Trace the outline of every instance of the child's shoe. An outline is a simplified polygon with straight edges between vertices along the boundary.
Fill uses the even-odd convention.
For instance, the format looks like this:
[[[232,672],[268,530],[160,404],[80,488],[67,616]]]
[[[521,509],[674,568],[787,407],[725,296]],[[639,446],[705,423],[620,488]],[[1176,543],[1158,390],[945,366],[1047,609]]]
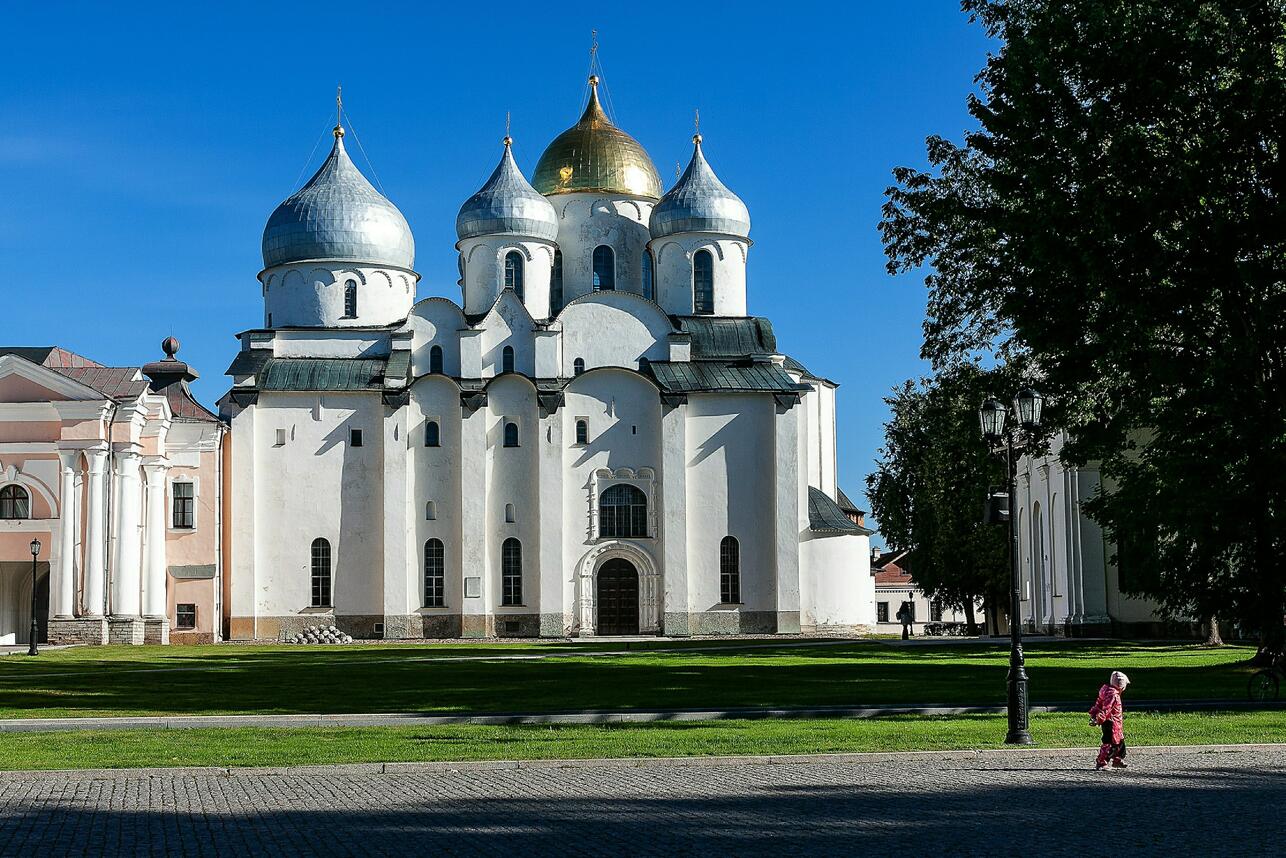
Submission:
[[[1112,760],[1112,767],[1120,769],[1128,768],[1128,766],[1124,760],[1118,759]]]
[[[1103,771],[1106,767],[1106,763],[1102,762],[1097,762],[1095,767],[1096,771]]]

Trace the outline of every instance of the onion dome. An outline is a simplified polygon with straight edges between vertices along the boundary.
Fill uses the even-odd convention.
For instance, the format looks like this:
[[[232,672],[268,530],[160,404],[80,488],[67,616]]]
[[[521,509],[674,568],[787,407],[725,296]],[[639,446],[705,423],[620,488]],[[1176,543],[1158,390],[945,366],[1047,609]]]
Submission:
[[[536,190],[545,195],[581,192],[606,192],[656,199],[661,196],[662,188],[658,173],[648,154],[638,142],[611,123],[601,107],[597,94],[598,77],[590,76],[591,92],[588,105],[579,121],[552,141],[539,159],[532,182]]]
[[[414,261],[414,240],[408,224],[401,212],[371,185],[350,159],[343,144],[344,129],[336,125],[334,147],[322,167],[302,188],[279,205],[268,220],[262,239],[262,253],[265,268],[307,260],[339,260],[410,269]]]
[[[456,227],[458,238],[462,240],[487,235],[516,235],[554,241],[558,233],[558,215],[552,204],[529,184],[516,164],[511,152],[512,138],[505,136],[504,149],[500,162],[482,188],[463,204],[457,216]]]
[[[705,159],[701,146],[702,136],[698,134],[693,137],[695,148],[690,164],[677,182],[652,210],[649,225],[651,234],[655,238],[681,233],[702,232],[748,237],[751,225],[748,210],[743,201],[721,182]]]

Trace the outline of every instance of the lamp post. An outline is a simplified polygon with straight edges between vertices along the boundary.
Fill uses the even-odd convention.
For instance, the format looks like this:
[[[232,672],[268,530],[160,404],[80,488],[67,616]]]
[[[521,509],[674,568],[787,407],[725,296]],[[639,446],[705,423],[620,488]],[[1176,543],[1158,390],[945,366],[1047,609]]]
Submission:
[[[37,560],[41,547],[41,542],[34,537],[30,544],[30,550],[32,557],[32,583],[30,640],[28,652],[28,656],[35,656],[39,653],[37,640],[38,636],[37,603],[36,585],[37,581]]]
[[[1008,410],[1004,404],[994,399],[987,399],[979,409],[980,425],[983,437],[995,450],[1003,455],[1005,461],[1008,499],[1009,549],[1011,572],[1010,639],[1010,665],[1007,681],[1008,729],[1005,744],[1032,744],[1032,739],[1028,730],[1028,682],[1023,655],[1020,610],[1021,592],[1019,537],[1016,519],[1016,492],[1017,458],[1015,454],[1016,427],[1007,420]],[[1014,398],[1013,409],[1020,429],[1029,436],[1039,428],[1043,403],[1041,395],[1031,388],[1023,388]]]

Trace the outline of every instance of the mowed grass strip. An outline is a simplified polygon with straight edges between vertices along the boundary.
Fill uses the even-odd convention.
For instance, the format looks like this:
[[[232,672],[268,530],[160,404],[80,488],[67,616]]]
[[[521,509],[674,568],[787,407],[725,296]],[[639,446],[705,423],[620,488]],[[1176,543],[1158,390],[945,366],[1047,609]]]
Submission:
[[[1001,747],[1005,729],[1004,716],[923,717],[901,716],[864,720],[733,721],[634,725],[499,727],[475,726],[416,728],[245,728],[173,730],[82,731],[54,734],[0,734],[0,768],[14,770],[204,766],[228,767],[308,765],[383,762],[630,758],[730,755],[762,755],[889,751],[923,751]],[[1127,741],[1134,746],[1280,742],[1286,734],[1286,711],[1263,712],[1148,714],[1127,715]],[[1088,767],[1100,737],[1082,715],[1052,714],[1035,717],[1031,728],[1038,747],[1085,747]]]
[[[1003,705],[1008,651],[1004,644],[897,647],[867,640],[806,645],[732,641],[724,647],[704,641],[639,650],[585,651],[580,644],[524,644],[366,645],[342,647],[238,646],[172,647],[87,647],[0,658],[0,718],[124,715],[268,713],[527,712],[892,704]],[[1252,651],[1245,647],[1206,648],[1188,645],[1086,644],[1071,642],[1033,646],[1027,651],[1032,703],[1091,700],[1112,669],[1123,669],[1132,677],[1129,700],[1243,699]]]

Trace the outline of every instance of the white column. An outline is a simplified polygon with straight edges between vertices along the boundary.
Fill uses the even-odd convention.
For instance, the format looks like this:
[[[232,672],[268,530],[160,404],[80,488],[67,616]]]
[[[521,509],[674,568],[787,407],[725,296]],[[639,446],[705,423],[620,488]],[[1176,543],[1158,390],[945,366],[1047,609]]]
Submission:
[[[144,614],[150,618],[165,618],[168,613],[166,589],[167,585],[165,513],[166,509],[166,490],[165,475],[170,465],[164,462],[149,462],[143,466],[146,477],[146,516],[144,538],[145,553]]]
[[[107,473],[106,464],[108,454],[106,450],[87,450],[86,454],[87,462],[88,500],[84,581],[84,616],[101,617],[103,613],[105,586],[105,562],[106,529],[105,510]]]
[[[66,619],[74,616],[76,587],[74,557],[77,531],[79,498],[76,491],[76,472],[80,454],[80,450],[59,450],[60,468],[60,508],[59,559],[51,595],[53,602],[52,608],[55,617]]]
[[[140,541],[141,489],[139,476],[140,454],[127,451],[118,453],[116,473],[118,480],[116,550],[112,573],[112,615],[122,617],[136,617],[140,615]]]

